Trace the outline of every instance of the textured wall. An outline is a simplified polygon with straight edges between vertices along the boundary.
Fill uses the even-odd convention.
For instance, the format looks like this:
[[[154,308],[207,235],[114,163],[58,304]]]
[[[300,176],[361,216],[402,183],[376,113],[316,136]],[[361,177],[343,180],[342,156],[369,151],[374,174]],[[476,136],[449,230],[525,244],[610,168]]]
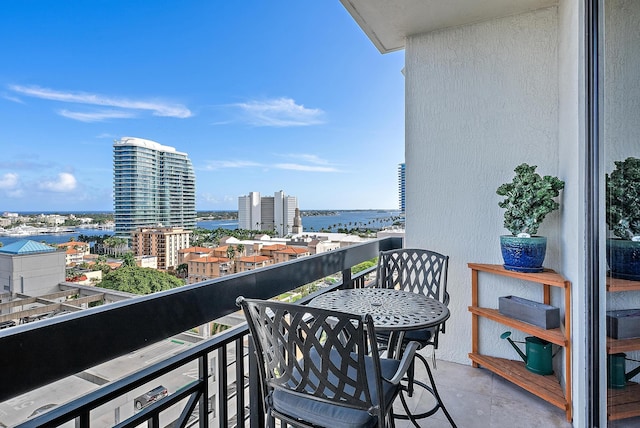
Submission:
[[[509,233],[503,226],[503,210],[498,207],[500,197],[494,193],[499,184],[512,180],[514,167],[523,162],[538,165],[538,172],[563,177],[558,171],[558,73],[557,8],[553,7],[519,15],[430,33],[409,38],[406,45],[406,143],[407,205],[406,246],[425,247],[451,256],[449,281],[452,315],[437,356],[469,365],[467,354],[471,348],[471,316],[467,310],[470,300],[470,275],[467,262],[500,263],[499,235]],[[481,305],[497,307],[498,296],[512,294],[527,298],[541,299],[541,289],[481,275]],[[515,351],[498,337],[506,328],[481,319],[481,352],[516,359]],[[559,235],[560,214],[556,212],[548,217],[538,233],[549,237],[546,266],[560,268]],[[514,331],[514,338],[518,339],[521,333]]]

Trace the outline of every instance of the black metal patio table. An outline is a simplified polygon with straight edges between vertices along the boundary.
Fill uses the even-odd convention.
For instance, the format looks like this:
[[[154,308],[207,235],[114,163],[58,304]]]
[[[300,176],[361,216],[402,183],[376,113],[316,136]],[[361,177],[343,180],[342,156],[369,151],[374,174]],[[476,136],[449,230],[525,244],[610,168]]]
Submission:
[[[386,288],[361,288],[339,290],[323,294],[313,299],[309,304],[310,306],[360,315],[369,314],[373,319],[376,331],[388,331],[390,335],[388,351],[390,358],[395,353],[400,354],[405,331],[436,327],[447,320],[450,315],[448,308],[439,301],[421,294]],[[399,395],[407,415],[396,415],[408,417],[415,426],[419,428],[416,419],[432,415],[441,407],[452,426],[456,427],[438,394],[430,368],[426,365],[427,373],[430,379],[431,387],[419,381],[413,381],[432,393],[436,401],[435,406],[429,411],[413,416],[409,411],[404,394]],[[397,349],[394,351],[393,343],[397,344]]]

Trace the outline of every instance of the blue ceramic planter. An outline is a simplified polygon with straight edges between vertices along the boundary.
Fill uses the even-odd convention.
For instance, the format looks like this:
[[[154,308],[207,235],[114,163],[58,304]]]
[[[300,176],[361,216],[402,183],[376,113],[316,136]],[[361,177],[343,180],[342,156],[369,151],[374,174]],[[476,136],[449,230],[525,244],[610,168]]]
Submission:
[[[500,238],[501,249],[504,262],[504,268],[511,271],[533,273],[542,272],[546,249],[546,245],[547,241],[546,237],[535,236],[527,238],[521,238],[510,235],[502,235]]]
[[[640,280],[640,242],[618,239],[608,239],[606,252],[607,260],[610,270],[611,277],[637,281]]]

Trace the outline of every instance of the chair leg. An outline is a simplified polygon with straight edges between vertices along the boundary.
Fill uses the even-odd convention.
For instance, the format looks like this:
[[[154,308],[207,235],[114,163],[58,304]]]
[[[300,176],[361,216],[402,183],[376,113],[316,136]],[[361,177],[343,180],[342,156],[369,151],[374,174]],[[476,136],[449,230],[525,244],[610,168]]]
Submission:
[[[429,366],[426,360],[421,355],[417,354],[416,355],[423,363],[427,371],[427,372],[431,386],[431,388],[425,388],[431,391],[435,398],[437,403],[434,409],[441,408],[443,412],[447,418],[453,428],[456,428],[456,425],[451,416],[444,405],[440,396],[437,390],[435,382]]]
[[[437,348],[433,347],[432,352],[432,361],[433,369],[436,370],[437,370],[436,359],[436,349]]]
[[[404,394],[401,392],[400,397],[405,413],[405,414],[396,415],[396,418],[401,419],[409,419],[416,428],[420,428],[420,425],[415,420],[428,417],[436,413],[441,408],[452,427],[456,428],[456,425],[446,408],[437,390],[433,376],[427,360],[424,356],[416,353],[415,358],[419,359],[423,364],[429,378],[429,385],[414,378],[407,378],[407,395],[409,395],[409,384],[413,388],[417,385],[423,388],[431,393],[435,399],[436,403],[433,408],[425,412],[413,415],[408,408]],[[415,364],[415,359],[412,365],[413,367]]]

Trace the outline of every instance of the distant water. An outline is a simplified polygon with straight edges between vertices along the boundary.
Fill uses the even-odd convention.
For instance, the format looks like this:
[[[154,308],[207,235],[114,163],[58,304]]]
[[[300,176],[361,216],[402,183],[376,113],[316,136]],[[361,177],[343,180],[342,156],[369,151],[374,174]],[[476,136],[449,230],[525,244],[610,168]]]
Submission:
[[[372,228],[378,229],[386,226],[390,226],[393,222],[392,217],[400,215],[398,211],[384,211],[366,210],[364,211],[338,211],[336,215],[324,216],[312,216],[302,217],[303,230],[306,232],[325,230],[335,231],[339,228],[346,228],[350,229],[355,227]],[[74,233],[50,234],[42,234],[16,237],[0,236],[0,241],[5,246],[20,240],[26,239],[53,244],[68,242],[70,238],[77,239],[80,234],[91,236],[113,235],[113,231],[107,230],[85,229],[76,229]],[[211,229],[223,228],[233,230],[238,228],[238,220],[207,220],[198,222],[197,226],[202,228]]]
[[[385,211],[368,210],[364,211],[338,211],[335,215],[313,216],[302,216],[302,223],[304,232],[326,230],[335,231],[339,228],[345,228],[349,229],[357,227],[379,229],[383,227],[392,225],[393,221],[392,217],[400,215],[399,211]],[[238,227],[238,220],[212,220],[210,221],[201,221],[197,223],[198,227],[209,229],[216,229],[219,227],[232,230]]]

